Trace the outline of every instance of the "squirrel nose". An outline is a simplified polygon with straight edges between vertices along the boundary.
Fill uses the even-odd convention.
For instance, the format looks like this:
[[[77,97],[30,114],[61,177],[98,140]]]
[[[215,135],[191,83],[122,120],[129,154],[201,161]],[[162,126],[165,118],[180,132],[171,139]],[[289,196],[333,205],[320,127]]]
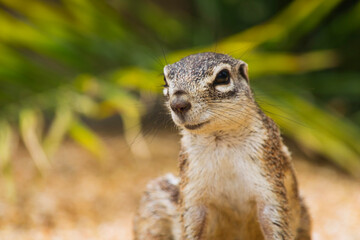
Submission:
[[[183,114],[187,112],[191,107],[191,103],[189,101],[187,96],[184,92],[180,91],[174,94],[170,101],[170,106],[173,111],[178,114]]]

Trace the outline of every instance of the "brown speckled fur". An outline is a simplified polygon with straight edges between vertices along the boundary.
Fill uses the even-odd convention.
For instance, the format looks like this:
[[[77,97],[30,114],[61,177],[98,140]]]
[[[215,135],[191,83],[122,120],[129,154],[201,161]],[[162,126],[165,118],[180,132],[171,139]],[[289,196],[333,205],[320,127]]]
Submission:
[[[286,240],[311,240],[311,227],[309,214],[299,194],[298,185],[290,156],[281,138],[279,129],[273,121],[263,113],[256,103],[248,83],[247,66],[243,61],[234,59],[227,55],[214,53],[201,53],[189,56],[171,65],[165,66],[164,73],[168,84],[164,92],[173,120],[181,128],[182,138],[182,149],[179,156],[179,178],[169,175],[156,179],[149,184],[141,200],[134,224],[135,240],[158,240],[162,239],[183,240],[213,240],[218,239],[241,240],[245,239]],[[181,96],[191,103],[191,109],[181,114],[173,112],[170,107],[171,101]],[[223,69],[229,71],[231,82],[219,86],[214,84],[216,75]]]

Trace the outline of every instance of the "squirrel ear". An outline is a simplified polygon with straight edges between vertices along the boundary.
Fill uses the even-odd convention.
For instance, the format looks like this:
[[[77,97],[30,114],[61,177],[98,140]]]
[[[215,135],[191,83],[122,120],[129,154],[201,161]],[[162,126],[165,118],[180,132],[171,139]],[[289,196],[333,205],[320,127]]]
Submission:
[[[246,81],[249,82],[248,71],[248,65],[246,63],[242,63],[239,68],[239,72],[242,77],[245,78]]]

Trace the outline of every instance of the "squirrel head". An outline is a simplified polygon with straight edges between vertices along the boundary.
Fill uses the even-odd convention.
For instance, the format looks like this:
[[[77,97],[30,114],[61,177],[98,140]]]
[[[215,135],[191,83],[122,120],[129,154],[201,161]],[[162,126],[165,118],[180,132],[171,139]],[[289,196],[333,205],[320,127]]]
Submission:
[[[197,133],[205,133],[222,130],[237,128],[245,123],[249,116],[249,109],[253,107],[254,103],[251,91],[249,85],[249,80],[247,70],[247,63],[233,58],[228,55],[210,52],[206,52],[187,56],[179,61],[164,67],[164,77],[165,83],[163,93],[167,100],[165,105],[169,108],[173,120],[178,126],[186,131]]]

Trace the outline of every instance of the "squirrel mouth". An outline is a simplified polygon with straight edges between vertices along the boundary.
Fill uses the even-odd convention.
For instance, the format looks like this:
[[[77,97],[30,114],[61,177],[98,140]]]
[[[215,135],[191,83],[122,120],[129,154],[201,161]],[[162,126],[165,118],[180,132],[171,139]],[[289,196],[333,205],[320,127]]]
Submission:
[[[208,121],[205,122],[193,125],[184,125],[185,128],[190,130],[194,130],[199,128],[208,123],[210,122]]]

